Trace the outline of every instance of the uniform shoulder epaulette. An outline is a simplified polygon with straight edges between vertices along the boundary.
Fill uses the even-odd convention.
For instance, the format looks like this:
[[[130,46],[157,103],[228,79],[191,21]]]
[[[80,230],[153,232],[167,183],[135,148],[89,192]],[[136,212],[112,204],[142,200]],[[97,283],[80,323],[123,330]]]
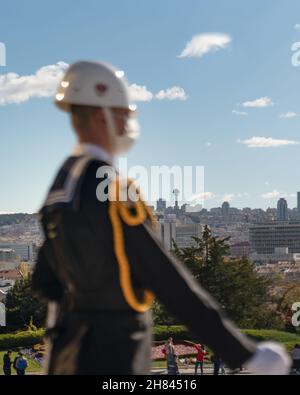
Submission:
[[[40,215],[58,208],[67,206],[75,210],[79,208],[80,194],[80,187],[84,179],[87,169],[92,162],[101,162],[92,157],[84,155],[85,156],[71,156],[66,160],[60,169],[49,191],[46,199],[40,211]]]

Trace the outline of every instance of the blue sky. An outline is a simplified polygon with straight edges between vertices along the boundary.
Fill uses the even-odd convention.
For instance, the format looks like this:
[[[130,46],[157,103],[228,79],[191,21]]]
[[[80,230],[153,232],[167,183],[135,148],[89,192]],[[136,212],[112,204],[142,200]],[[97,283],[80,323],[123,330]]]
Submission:
[[[130,83],[145,87],[154,94],[172,87],[180,87],[187,96],[187,100],[151,100],[138,103],[142,130],[141,138],[129,156],[129,165],[205,165],[205,189],[208,198],[204,207],[217,207],[225,197],[236,207],[274,207],[279,197],[286,195],[290,208],[296,205],[295,193],[299,190],[300,146],[300,68],[292,65],[292,44],[300,40],[300,4],[298,0],[254,0],[250,1],[228,0],[166,0],[162,1],[120,0],[53,1],[49,3],[30,0],[23,2],[13,0],[2,2],[0,17],[0,41],[6,45],[6,67],[0,67],[0,130],[1,136],[0,155],[1,173],[0,212],[32,212],[38,209],[56,170],[74,144],[74,138],[66,115],[56,110],[50,97],[22,99],[8,100],[9,95],[16,93],[12,83],[3,91],[3,79],[9,72],[24,76],[34,75],[41,68],[62,61],[68,63],[81,59],[96,59],[108,61],[119,66],[125,71]],[[216,31],[221,37],[229,37],[229,42],[215,52],[212,44],[203,56],[178,57],[194,36],[205,35]],[[21,84],[15,89],[21,89],[20,95],[26,96],[26,87]]]

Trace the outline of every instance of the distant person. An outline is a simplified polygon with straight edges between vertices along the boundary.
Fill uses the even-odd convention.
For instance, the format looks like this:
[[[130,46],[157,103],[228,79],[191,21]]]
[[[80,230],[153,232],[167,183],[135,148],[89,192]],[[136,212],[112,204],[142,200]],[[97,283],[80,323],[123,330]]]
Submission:
[[[195,374],[197,374],[198,368],[199,366],[200,368],[201,375],[203,375],[204,371],[204,362],[205,356],[207,353],[205,350],[204,346],[200,345],[202,344],[197,344],[187,341],[184,342],[187,344],[191,344],[197,351],[197,353],[195,365]]]
[[[204,372],[204,361],[206,353],[205,348],[200,344],[195,344],[194,347],[196,348],[197,352],[197,354],[195,366],[195,374],[197,374],[198,367],[200,367],[200,371],[202,376]]]
[[[295,374],[300,374],[300,345],[298,344],[297,343],[294,347],[293,351],[292,349],[293,368],[293,370],[297,373]]]
[[[26,359],[21,352],[20,352],[18,357],[16,361],[16,367],[17,375],[25,375],[26,370],[28,366],[27,360]]]
[[[11,367],[12,363],[11,358],[11,351],[9,350],[4,354],[3,361],[3,369],[4,375],[11,375]]]
[[[213,375],[219,375],[219,373],[221,365],[222,362],[220,357],[216,355],[213,355],[211,359],[211,360],[213,364]]]
[[[177,361],[177,356],[175,350],[172,337],[171,339],[170,337],[165,345],[164,354],[166,355],[167,367],[168,371],[168,375],[179,375],[179,371]]]
[[[221,373],[221,375],[226,375],[225,363],[224,362],[221,358],[220,360],[220,364],[219,369]]]
[[[15,370],[18,375],[17,368],[17,362],[19,358],[19,353],[14,359],[13,363],[13,367]]]

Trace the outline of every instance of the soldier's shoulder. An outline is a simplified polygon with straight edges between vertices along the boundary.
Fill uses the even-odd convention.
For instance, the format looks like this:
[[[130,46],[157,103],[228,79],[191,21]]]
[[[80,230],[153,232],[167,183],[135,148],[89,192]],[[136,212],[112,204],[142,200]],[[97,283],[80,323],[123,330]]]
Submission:
[[[96,173],[101,169],[109,168],[110,166],[106,163],[89,156],[83,155],[85,156],[72,156],[68,157],[60,168],[50,188],[40,212],[42,214],[49,212],[62,207],[67,207],[75,210],[79,208],[81,193],[84,185],[89,185],[88,180],[96,180]]]

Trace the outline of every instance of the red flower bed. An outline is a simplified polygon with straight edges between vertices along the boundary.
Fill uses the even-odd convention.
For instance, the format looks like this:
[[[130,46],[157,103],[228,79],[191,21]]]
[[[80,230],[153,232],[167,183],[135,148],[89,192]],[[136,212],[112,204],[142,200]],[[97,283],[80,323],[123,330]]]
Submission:
[[[193,346],[189,346],[182,344],[179,343],[174,345],[176,353],[180,358],[180,356],[191,355],[195,355],[197,354],[196,350]],[[164,348],[164,344],[158,344],[152,346],[152,359],[154,360],[159,359],[163,359],[165,358],[165,354],[163,352]]]

